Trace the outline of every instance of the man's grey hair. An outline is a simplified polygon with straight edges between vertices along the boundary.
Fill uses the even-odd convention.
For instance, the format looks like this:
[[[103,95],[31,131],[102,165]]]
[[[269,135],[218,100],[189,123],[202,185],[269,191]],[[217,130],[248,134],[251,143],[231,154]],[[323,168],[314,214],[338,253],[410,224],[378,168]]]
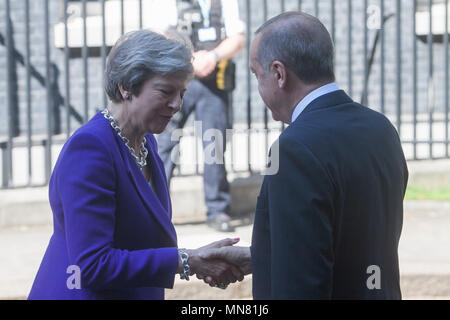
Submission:
[[[299,79],[308,84],[315,84],[326,81],[331,82],[335,81],[334,68],[334,48],[332,40],[329,33],[325,27],[317,18],[302,12],[285,12],[269,20],[256,30],[255,34],[261,35],[257,51],[256,58],[265,71],[268,72],[273,61],[277,60],[283,63],[287,69],[292,71]]]
[[[119,102],[124,101],[119,89],[119,85],[135,96],[139,95],[142,85],[154,75],[167,76],[176,76],[187,80],[193,77],[192,52],[190,48],[181,42],[175,39],[170,39],[162,34],[148,30],[140,30],[124,34],[116,43],[109,54],[107,60],[104,81],[105,90],[109,98],[115,102]]]

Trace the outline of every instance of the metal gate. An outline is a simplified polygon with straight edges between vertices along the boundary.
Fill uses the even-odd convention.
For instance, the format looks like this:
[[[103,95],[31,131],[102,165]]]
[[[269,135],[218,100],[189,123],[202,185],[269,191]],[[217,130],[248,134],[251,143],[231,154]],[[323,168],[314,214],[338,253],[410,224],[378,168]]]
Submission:
[[[301,10],[316,16],[327,26],[335,43],[337,83],[354,99],[386,115],[396,127],[400,135],[407,158],[413,160],[449,158],[449,45],[448,41],[449,21],[449,0],[287,0],[281,1],[239,0],[241,18],[247,23],[247,48],[235,59],[238,67],[237,88],[233,94],[232,130],[227,150],[227,168],[233,172],[257,172],[261,170],[270,144],[284,128],[283,124],[274,122],[258,95],[256,84],[248,68],[248,51],[254,30],[270,17],[284,11]],[[0,0],[0,71],[0,88],[0,118],[1,188],[25,187],[47,185],[59,149],[72,132],[108,103],[102,87],[102,75],[108,51],[118,36],[132,29],[147,28],[152,5],[159,0],[84,0],[80,1],[58,0]],[[199,153],[195,151],[193,163],[180,167],[178,175],[190,175],[202,173]],[[184,142],[194,143],[197,151],[199,142],[192,138],[192,130],[187,127]]]

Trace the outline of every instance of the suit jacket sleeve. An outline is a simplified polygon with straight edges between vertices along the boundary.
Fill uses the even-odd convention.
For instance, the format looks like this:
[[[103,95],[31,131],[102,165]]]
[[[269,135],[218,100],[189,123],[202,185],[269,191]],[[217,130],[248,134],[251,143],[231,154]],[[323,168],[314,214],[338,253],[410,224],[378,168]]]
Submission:
[[[109,150],[99,137],[89,134],[79,134],[70,140],[56,170],[57,188],[64,212],[65,228],[69,259],[75,265],[79,266],[81,271],[81,284],[83,288],[104,289],[111,289],[131,287],[172,287],[178,263],[178,257],[177,248],[162,248],[131,251],[114,248],[116,180],[115,167]]]
[[[268,186],[268,202],[270,218],[271,252],[271,281],[272,298],[277,299],[326,299],[331,297],[333,276],[333,185],[321,164],[308,148],[295,140],[284,137],[280,141],[280,162],[278,174],[271,177]]]

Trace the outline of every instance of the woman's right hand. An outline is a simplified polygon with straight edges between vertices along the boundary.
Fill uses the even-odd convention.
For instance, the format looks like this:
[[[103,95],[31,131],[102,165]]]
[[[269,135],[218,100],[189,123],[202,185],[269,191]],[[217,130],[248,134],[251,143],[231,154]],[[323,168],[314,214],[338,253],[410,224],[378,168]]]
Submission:
[[[196,274],[197,278],[202,279],[208,278],[212,280],[209,282],[210,286],[219,286],[223,288],[227,286],[231,283],[235,283],[237,281],[242,281],[244,277],[243,272],[236,266],[223,260],[217,259],[205,259],[201,257],[203,255],[211,249],[216,249],[236,244],[240,239],[224,239],[212,243],[206,246],[192,250],[185,250],[189,256],[188,261],[192,274]],[[179,267],[179,271],[183,270],[180,261]]]

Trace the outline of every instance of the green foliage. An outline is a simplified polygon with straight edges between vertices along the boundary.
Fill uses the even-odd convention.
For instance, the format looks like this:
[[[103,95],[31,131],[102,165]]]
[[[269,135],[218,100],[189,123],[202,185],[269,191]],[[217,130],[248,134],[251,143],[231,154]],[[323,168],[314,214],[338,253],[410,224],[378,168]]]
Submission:
[[[412,186],[407,188],[405,198],[405,200],[439,200],[446,201],[444,200],[450,201],[450,187],[432,188],[428,188]]]

